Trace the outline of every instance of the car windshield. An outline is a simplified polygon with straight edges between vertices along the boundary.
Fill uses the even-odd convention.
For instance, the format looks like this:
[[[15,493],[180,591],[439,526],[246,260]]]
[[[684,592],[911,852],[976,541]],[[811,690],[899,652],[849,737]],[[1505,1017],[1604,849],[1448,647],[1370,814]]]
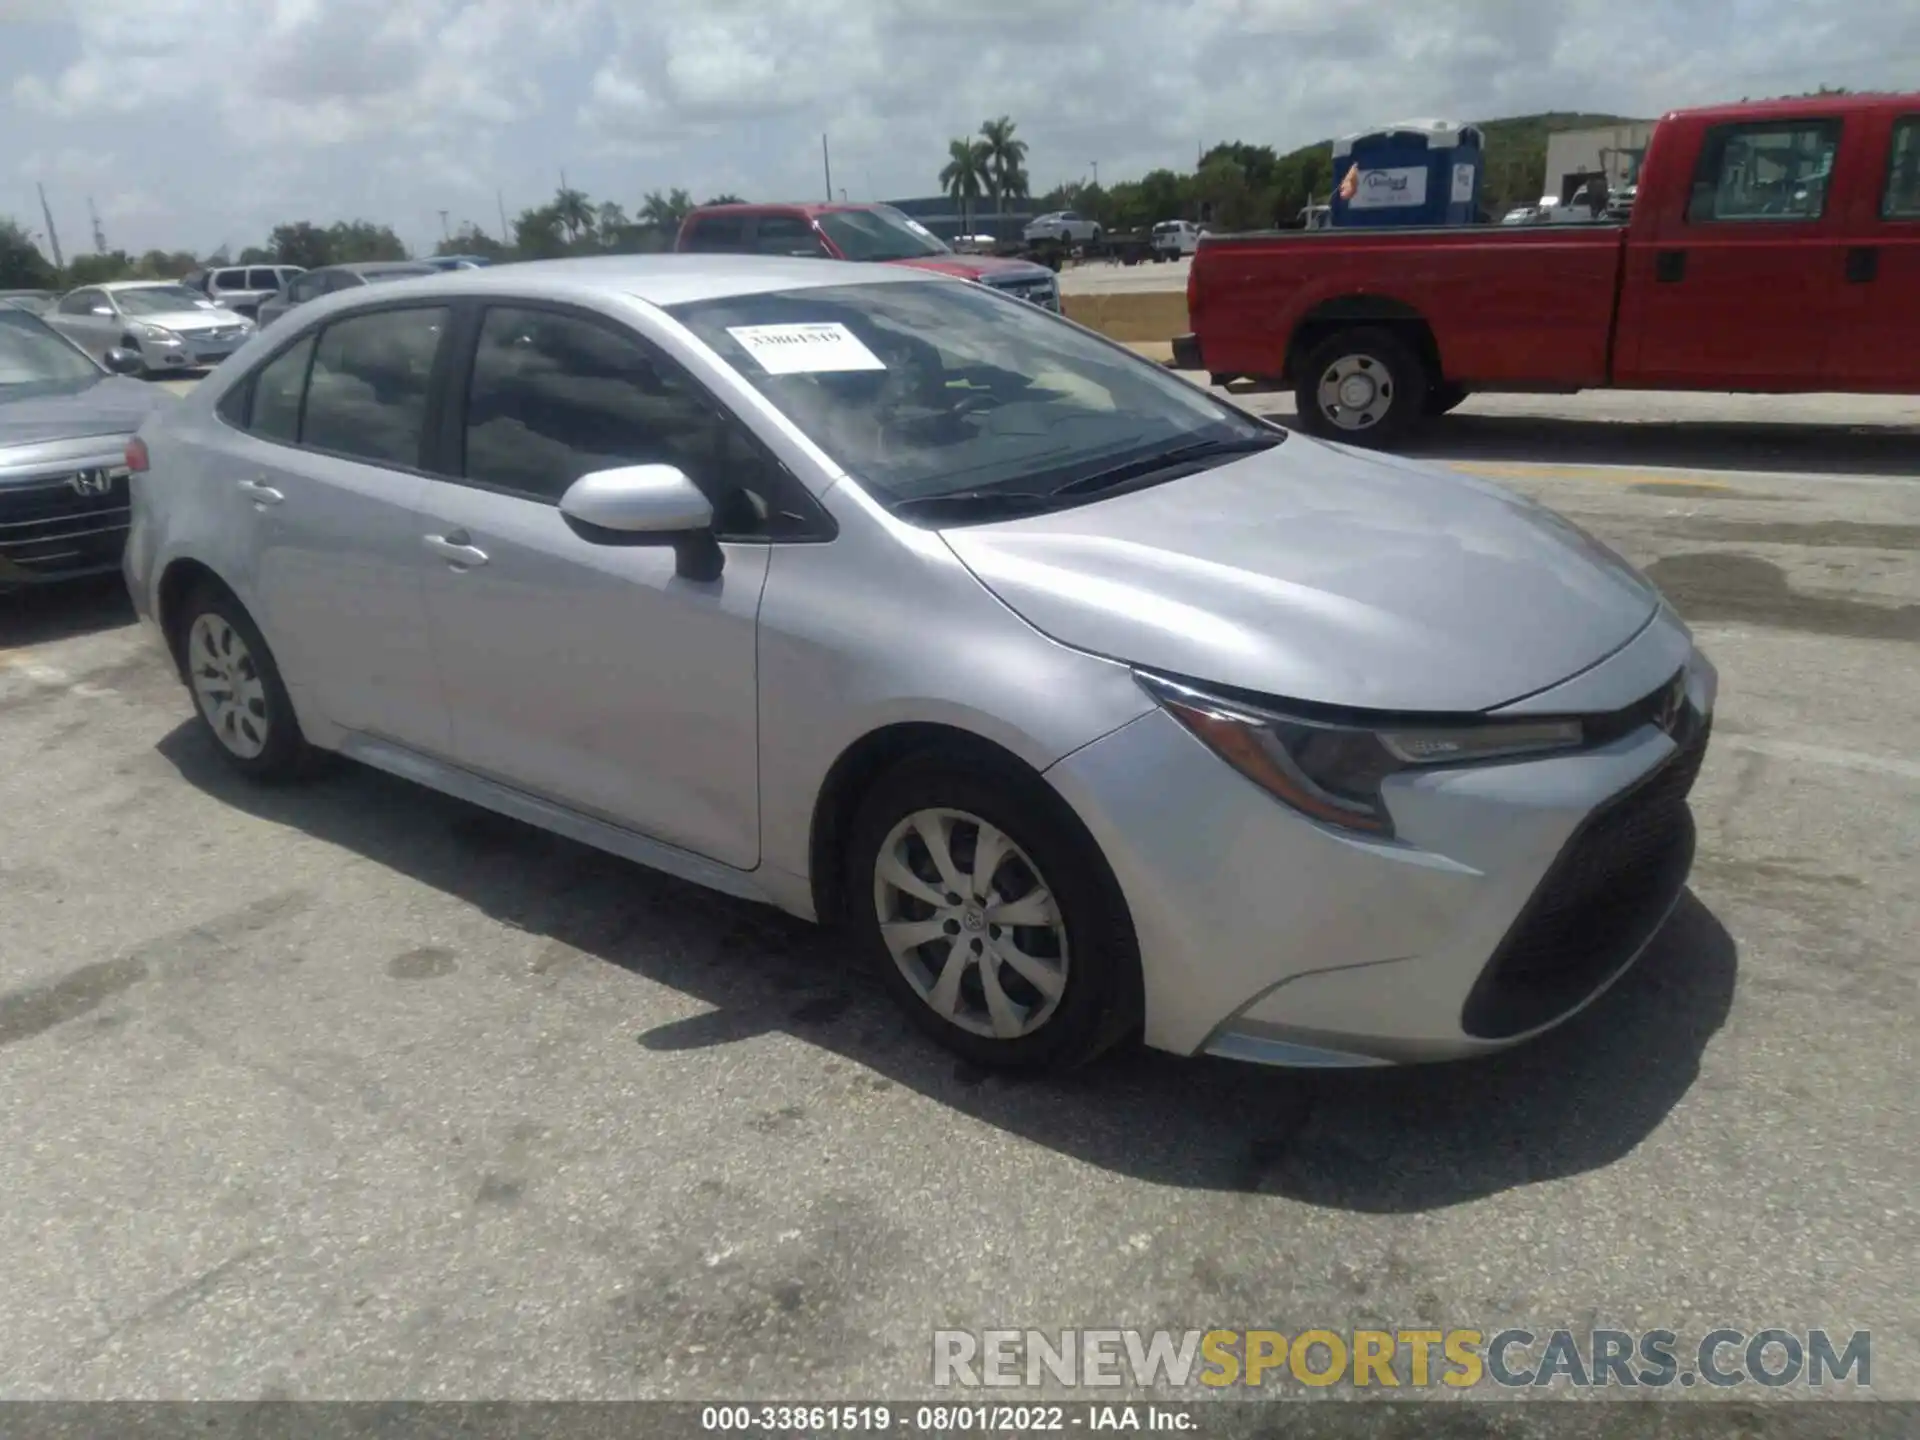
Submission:
[[[158,285],[118,291],[115,297],[121,310],[128,315],[155,315],[197,309],[216,309],[206,297],[182,285]]]
[[[1266,448],[1281,434],[1145,361],[1029,304],[970,283],[931,280],[781,291],[685,303],[670,310],[834,459],[892,504],[1000,492],[1033,497],[1069,486],[1084,490],[1119,470],[1209,448]]]
[[[876,207],[868,210],[825,211],[815,216],[815,222],[847,260],[865,262],[885,262],[951,253],[950,247],[924,227],[891,207]]]
[[[24,393],[84,388],[100,378],[101,372],[90,359],[25,310],[0,306],[0,396],[13,399]]]

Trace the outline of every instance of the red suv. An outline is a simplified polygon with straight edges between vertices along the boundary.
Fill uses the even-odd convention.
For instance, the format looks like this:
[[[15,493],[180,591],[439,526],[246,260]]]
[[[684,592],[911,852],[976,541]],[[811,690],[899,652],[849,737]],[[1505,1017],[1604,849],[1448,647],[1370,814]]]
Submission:
[[[875,204],[737,204],[702,207],[687,215],[674,244],[677,252],[799,256],[907,265],[976,281],[1058,312],[1060,308],[1057,278],[1049,268],[1031,262],[958,254],[922,225],[890,206]]]

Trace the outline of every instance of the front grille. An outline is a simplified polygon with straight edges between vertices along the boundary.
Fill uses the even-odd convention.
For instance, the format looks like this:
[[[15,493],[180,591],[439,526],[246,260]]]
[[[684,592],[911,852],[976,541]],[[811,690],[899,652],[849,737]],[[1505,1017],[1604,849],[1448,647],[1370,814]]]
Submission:
[[[115,475],[107,492],[96,494],[78,494],[66,477],[24,485],[0,486],[0,582],[10,578],[38,579],[107,568],[119,563],[129,526],[129,481],[124,472]]]
[[[1679,747],[1660,769],[1595,812],[1567,843],[1474,986],[1462,1013],[1462,1027],[1482,1039],[1504,1039],[1535,1029],[1574,1008],[1615,975],[1651,937],[1683,887],[1694,853],[1694,825],[1687,801],[1706,753],[1711,721],[1687,707],[1673,733]]]

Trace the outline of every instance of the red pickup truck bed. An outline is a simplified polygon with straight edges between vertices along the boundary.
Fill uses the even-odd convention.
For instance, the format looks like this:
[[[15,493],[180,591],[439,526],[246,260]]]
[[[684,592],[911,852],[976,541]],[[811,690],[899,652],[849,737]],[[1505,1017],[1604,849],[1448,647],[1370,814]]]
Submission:
[[[1175,344],[1177,362],[1215,375],[1291,381],[1305,427],[1358,443],[1390,445],[1423,416],[1441,413],[1475,390],[1569,391],[1601,387],[1780,392],[1819,390],[1920,393],[1920,95],[1825,97],[1671,113],[1654,128],[1630,223],[1313,231],[1208,237],[1200,242],[1188,283],[1191,334]]]

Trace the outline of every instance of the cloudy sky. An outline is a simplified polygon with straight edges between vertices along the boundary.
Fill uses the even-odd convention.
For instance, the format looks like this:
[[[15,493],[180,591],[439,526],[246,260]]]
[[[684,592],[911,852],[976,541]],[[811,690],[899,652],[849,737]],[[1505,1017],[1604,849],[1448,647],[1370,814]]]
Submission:
[[[441,214],[498,229],[497,191],[511,214],[550,195],[560,179],[633,208],[648,189],[677,186],[765,199],[821,195],[820,135],[830,134],[834,185],[856,199],[932,194],[948,139],[1001,112],[1017,119],[1036,189],[1093,172],[1109,183],[1158,165],[1191,165],[1199,143],[1234,137],[1282,148],[1412,115],[1475,120],[1559,108],[1651,115],[1676,106],[1834,85],[1884,89],[1920,85],[1920,0],[1086,0],[120,0],[0,0],[0,211],[42,231],[35,182],[44,182],[65,249],[90,249],[89,197],[112,247],[209,249],[260,242],[276,221],[360,217],[390,224],[415,247],[438,240]]]

